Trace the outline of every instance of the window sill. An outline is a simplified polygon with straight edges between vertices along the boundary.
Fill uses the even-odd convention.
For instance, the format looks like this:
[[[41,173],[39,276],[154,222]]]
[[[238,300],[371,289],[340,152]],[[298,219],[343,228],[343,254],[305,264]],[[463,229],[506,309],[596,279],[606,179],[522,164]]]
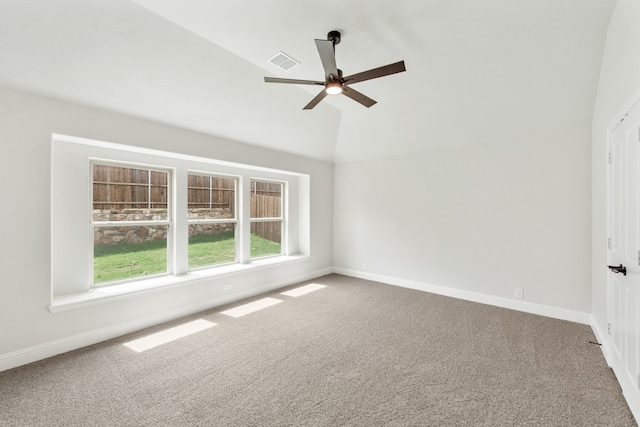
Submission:
[[[58,296],[54,296],[49,307],[50,313],[56,313],[81,308],[112,301],[160,291],[168,288],[189,285],[205,279],[244,272],[266,267],[309,259],[309,255],[288,255],[254,260],[247,264],[238,264],[194,270],[185,275],[179,276],[168,275],[115,285],[95,288],[85,292]]]

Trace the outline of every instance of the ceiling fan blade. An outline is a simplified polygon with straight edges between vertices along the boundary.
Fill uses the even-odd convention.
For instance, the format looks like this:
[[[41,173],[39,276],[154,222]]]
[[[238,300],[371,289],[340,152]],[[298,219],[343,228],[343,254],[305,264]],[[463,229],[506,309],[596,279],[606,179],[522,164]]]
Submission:
[[[327,96],[326,90],[322,90],[319,94],[314,97],[303,109],[304,110],[309,110],[313,108],[323,99]]]
[[[358,102],[368,108],[372,106],[378,102],[374,100],[357,91],[356,90],[346,86],[343,86],[342,94],[343,94],[352,99]]]
[[[376,68],[366,71],[349,76],[344,78],[344,83],[351,84],[377,78],[384,76],[406,71],[404,60],[399,62]]]
[[[331,74],[336,78],[339,78],[335,57],[335,53],[334,44],[332,40],[326,40],[314,39],[325,71],[325,78],[328,79]]]
[[[268,77],[264,77],[265,82],[276,83],[300,84],[307,85],[323,85],[326,83],[319,81],[304,80],[292,79],[278,78]]]

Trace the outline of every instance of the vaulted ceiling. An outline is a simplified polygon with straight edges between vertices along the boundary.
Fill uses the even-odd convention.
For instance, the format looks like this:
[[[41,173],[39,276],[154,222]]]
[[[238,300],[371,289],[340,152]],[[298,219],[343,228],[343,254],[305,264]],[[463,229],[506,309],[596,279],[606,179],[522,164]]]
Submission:
[[[326,0],[222,1],[200,0],[61,0],[0,0],[0,85],[105,109],[278,150],[329,161],[350,161],[462,145],[502,141],[566,126],[590,126],[606,29],[616,0]],[[343,40],[336,48],[337,63],[346,75],[405,59],[407,72],[359,83],[353,87],[379,102],[368,109],[343,96],[329,97],[310,112],[301,109],[320,89],[316,87],[264,84],[263,76],[323,80],[323,70],[313,39],[323,39],[330,30],[340,30]],[[302,63],[291,71],[283,71],[267,61],[281,50]]]

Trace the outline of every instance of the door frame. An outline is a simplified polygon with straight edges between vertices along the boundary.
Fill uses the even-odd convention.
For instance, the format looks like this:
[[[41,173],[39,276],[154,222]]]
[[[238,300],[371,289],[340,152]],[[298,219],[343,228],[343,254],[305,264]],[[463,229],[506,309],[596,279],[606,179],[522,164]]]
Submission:
[[[607,264],[611,265],[611,252],[609,248],[609,239],[612,235],[612,194],[611,169],[612,137],[613,133],[628,115],[631,110],[636,104],[640,103],[640,86],[626,102],[610,122],[606,129],[606,151],[605,155],[606,171],[606,238],[604,243],[605,247]],[[608,365],[611,367],[611,343],[609,337],[610,336],[608,328],[612,321],[613,301],[613,292],[610,280],[609,271],[606,274],[606,301],[607,317],[606,315],[607,328],[604,332],[603,338],[607,338],[602,343],[602,350]]]
[[[610,153],[612,152],[612,135],[617,128],[629,114],[633,108],[640,105],[640,87],[638,87],[622,106],[606,128],[606,151],[605,155],[606,169],[606,238],[604,243],[606,250],[606,260],[607,264],[611,265],[611,251],[609,247],[609,238],[611,238],[613,233],[612,226],[612,189]],[[606,272],[606,307],[607,313],[606,317],[607,329],[601,337],[600,341],[602,344],[601,349],[608,365],[613,368],[612,340],[609,329],[612,322],[614,293],[610,273]],[[636,390],[630,393],[623,387],[623,382],[617,381],[623,389],[623,393],[632,412],[637,420],[640,421],[640,401],[635,401]],[[597,324],[594,320],[595,331],[598,336],[598,329]],[[603,264],[602,269],[607,268]],[[617,380],[617,374],[614,372]]]

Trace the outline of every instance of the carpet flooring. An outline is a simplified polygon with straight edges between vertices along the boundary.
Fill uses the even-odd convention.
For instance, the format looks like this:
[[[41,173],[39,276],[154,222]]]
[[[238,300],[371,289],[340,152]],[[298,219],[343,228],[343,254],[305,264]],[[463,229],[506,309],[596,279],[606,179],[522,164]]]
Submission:
[[[607,365],[588,326],[338,275],[329,275],[278,291],[208,311],[0,373],[0,426],[637,426],[611,370]],[[199,331],[138,353],[126,344],[153,334],[173,335],[165,330],[191,322]],[[325,286],[298,296],[281,294],[311,283]],[[261,308],[254,311],[238,309],[249,302]]]

